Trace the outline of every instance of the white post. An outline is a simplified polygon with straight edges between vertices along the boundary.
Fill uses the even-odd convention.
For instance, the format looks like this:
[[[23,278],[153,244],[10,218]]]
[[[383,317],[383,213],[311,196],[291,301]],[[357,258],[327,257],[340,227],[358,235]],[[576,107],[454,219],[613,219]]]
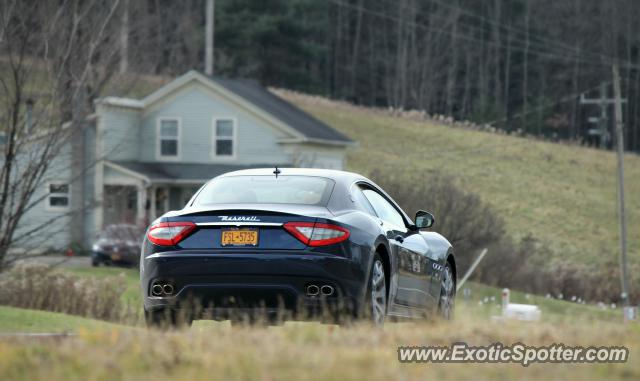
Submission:
[[[504,288],[502,291],[502,309],[503,315],[504,315],[508,305],[510,301],[510,291],[508,288]]]

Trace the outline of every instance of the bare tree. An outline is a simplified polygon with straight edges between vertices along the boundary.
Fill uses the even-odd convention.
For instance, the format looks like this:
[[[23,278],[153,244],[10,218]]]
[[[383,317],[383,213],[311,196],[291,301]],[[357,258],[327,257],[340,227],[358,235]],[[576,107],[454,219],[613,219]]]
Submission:
[[[72,157],[71,187],[80,185],[87,164],[83,155],[84,149],[81,137],[93,99],[106,84],[118,66],[118,36],[113,20],[120,1],[80,0],[68,0],[60,2],[47,2],[12,0],[0,0],[0,56],[2,60],[2,73],[0,79],[0,135],[3,139],[0,154],[0,271],[11,261],[6,254],[19,242],[22,247],[35,246],[35,238],[43,226],[52,224],[57,217],[28,226],[21,226],[25,214],[48,196],[38,194],[51,172],[65,169],[62,159]],[[85,206],[80,203],[69,210],[78,215]]]

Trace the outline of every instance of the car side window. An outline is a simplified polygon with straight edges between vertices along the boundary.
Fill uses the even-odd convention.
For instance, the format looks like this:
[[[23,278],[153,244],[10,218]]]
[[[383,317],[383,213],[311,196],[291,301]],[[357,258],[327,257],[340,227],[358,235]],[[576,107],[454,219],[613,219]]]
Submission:
[[[351,192],[353,199],[357,206],[358,206],[364,211],[369,214],[373,216],[377,216],[377,215],[367,198],[366,198],[362,192],[362,190],[358,185],[354,185]]]
[[[371,204],[377,215],[384,221],[392,224],[398,227],[405,227],[404,219],[394,206],[389,203],[384,197],[377,192],[373,190],[364,188],[362,191],[364,195]]]

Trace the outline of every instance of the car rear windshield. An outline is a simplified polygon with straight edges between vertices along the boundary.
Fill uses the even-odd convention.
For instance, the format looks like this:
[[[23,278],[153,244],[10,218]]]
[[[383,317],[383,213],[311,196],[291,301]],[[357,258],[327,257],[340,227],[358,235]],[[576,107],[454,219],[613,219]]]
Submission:
[[[195,206],[202,206],[216,204],[236,204],[259,203],[290,204],[298,204],[326,206],[334,185],[334,181],[328,178],[308,176],[254,176],[233,176],[218,178],[208,183],[198,195],[194,202]]]

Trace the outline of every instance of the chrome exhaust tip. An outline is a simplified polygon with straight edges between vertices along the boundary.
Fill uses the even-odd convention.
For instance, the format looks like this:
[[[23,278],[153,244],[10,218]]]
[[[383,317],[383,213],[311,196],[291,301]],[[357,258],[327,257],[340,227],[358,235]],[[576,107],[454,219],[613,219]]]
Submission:
[[[307,286],[306,291],[307,296],[316,296],[319,294],[320,290],[318,286],[313,284]]]
[[[159,283],[158,285],[157,283],[152,286],[152,294],[155,296],[161,296],[163,292],[163,288]]]
[[[164,284],[162,288],[163,292],[167,295],[172,295],[174,291],[174,288],[172,284]]]
[[[329,296],[333,295],[334,291],[334,289],[332,286],[328,285],[323,285],[320,290],[322,295],[325,296]]]

